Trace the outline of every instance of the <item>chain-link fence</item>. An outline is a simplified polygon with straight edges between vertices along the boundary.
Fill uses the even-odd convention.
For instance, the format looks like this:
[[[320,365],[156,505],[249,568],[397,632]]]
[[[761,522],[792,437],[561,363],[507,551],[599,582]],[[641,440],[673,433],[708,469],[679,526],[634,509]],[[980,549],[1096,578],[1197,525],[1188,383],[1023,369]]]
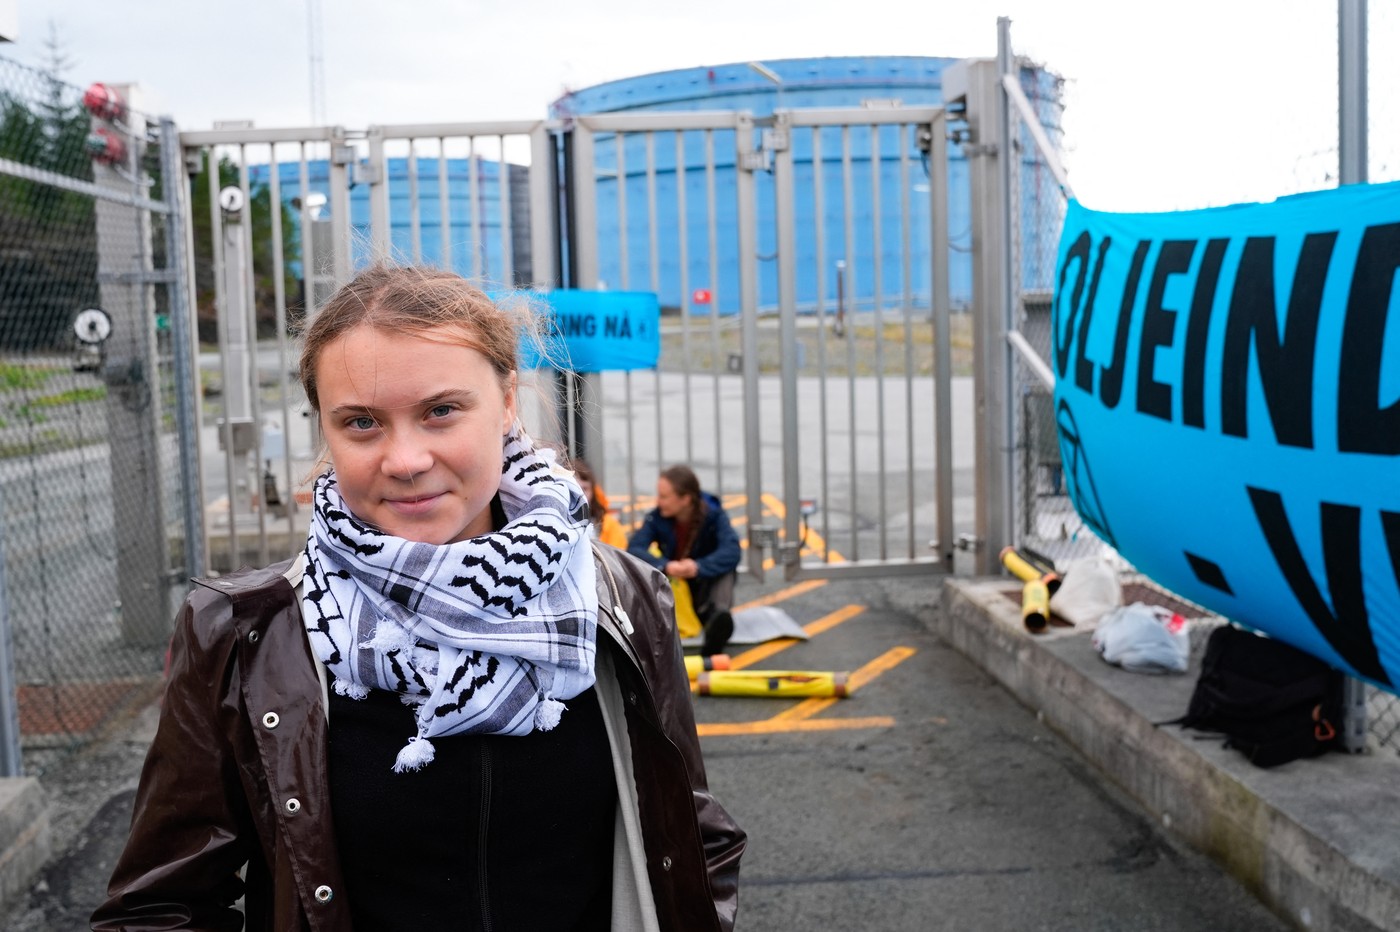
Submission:
[[[1023,350],[1014,354],[1011,404],[1014,444],[1012,463],[1014,540],[1058,562],[1099,552],[1104,546],[1080,520],[1070,500],[1062,468],[1051,385],[1038,375],[1024,352],[1031,351],[1048,365],[1051,355],[1051,309],[1059,235],[1069,200],[1038,149],[1030,120],[1020,108],[1010,108],[1014,159],[1010,197],[1012,268],[1015,278],[1011,293],[1016,306],[1013,327],[1026,341]],[[1052,71],[1021,59],[1016,68],[1022,93],[1047,141],[1058,150],[1062,142],[1063,79]]]
[[[4,573],[3,610],[8,623],[24,771],[35,775],[95,736],[108,721],[148,699],[159,682],[175,596],[184,594],[185,557],[177,386],[169,317],[183,287],[170,259],[173,213],[162,198],[161,127],[123,104],[117,91],[96,86],[85,93],[54,75],[0,59],[0,492]]]

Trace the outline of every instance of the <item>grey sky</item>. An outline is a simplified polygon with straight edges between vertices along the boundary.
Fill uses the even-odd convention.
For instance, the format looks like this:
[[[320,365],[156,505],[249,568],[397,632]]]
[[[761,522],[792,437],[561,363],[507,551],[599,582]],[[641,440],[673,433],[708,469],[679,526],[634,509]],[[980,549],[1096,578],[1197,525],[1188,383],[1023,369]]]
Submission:
[[[1179,0],[1161,5],[1093,0],[924,0],[719,0],[682,4],[653,0],[404,0],[322,0],[328,120],[356,129],[378,122],[537,118],[562,90],[658,70],[735,61],[830,55],[994,55],[997,15],[1011,16],[1014,45],[1070,79],[1066,110],[1067,162],[1077,195],[1088,206],[1114,210],[1177,209],[1275,197],[1328,185],[1336,162],[1336,0]],[[147,93],[145,109],[169,114],[187,129],[206,128],[215,120],[252,119],[260,126],[306,125],[310,120],[306,6],[304,0],[243,0],[238,4],[161,0],[114,4],[85,0],[19,0],[21,37],[0,55],[40,63],[52,21],[74,63],[70,81],[137,81]],[[1378,114],[1400,112],[1400,0],[1371,0],[1372,180],[1400,179],[1400,143],[1395,122]]]

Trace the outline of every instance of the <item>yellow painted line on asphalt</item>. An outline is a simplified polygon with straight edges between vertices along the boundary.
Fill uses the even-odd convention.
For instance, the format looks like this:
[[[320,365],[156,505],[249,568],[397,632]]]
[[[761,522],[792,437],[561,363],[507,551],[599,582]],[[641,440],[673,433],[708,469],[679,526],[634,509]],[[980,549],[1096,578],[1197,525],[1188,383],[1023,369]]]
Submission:
[[[734,607],[732,611],[736,612],[752,608],[771,605],[802,594],[825,585],[829,582],[824,579],[814,579],[801,582],[766,595],[758,597]]]
[[[894,648],[852,673],[847,682],[848,693],[852,694],[857,690],[893,668],[916,653],[916,649],[902,646]],[[804,700],[795,706],[776,715],[772,720],[794,721],[808,719],[842,700],[836,697],[813,697]]]
[[[731,656],[731,669],[744,669],[770,657],[802,641],[794,638],[783,638],[777,640],[766,642],[735,656]],[[866,607],[857,605],[848,605],[804,626],[803,630],[811,637],[828,630],[864,612]]]
[[[889,728],[895,724],[895,720],[887,715],[860,718],[824,719],[807,719],[796,721],[773,719],[752,722],[730,723],[702,723],[697,725],[697,734],[701,737],[752,735],[794,732],[815,732],[867,728]]]
[[[891,649],[852,673],[848,681],[848,690],[851,694],[863,687],[917,653],[915,648],[904,646],[900,646]]]

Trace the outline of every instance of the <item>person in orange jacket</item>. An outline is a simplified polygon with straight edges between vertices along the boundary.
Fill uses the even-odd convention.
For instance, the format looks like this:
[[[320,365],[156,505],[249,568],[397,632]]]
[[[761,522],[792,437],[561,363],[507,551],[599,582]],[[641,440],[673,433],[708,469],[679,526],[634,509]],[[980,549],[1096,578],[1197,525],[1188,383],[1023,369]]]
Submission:
[[[627,546],[627,537],[615,513],[611,510],[607,496],[595,480],[595,474],[587,462],[581,458],[572,460],[572,468],[590,508],[591,524],[591,533],[600,542],[625,550]]]

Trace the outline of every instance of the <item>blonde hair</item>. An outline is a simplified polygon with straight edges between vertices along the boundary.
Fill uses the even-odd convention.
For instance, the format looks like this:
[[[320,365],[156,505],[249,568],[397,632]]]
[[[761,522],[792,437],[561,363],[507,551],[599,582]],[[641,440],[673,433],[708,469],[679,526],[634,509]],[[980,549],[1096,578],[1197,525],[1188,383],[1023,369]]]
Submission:
[[[538,315],[524,302],[506,309],[457,274],[425,266],[399,266],[383,263],[367,267],[334,294],[305,329],[299,364],[299,377],[312,410],[320,412],[316,370],[321,351],[356,326],[367,325],[388,333],[407,333],[427,337],[429,331],[444,329],[454,332],[462,344],[485,355],[504,385],[518,366],[518,343],[523,333],[539,339]]]

